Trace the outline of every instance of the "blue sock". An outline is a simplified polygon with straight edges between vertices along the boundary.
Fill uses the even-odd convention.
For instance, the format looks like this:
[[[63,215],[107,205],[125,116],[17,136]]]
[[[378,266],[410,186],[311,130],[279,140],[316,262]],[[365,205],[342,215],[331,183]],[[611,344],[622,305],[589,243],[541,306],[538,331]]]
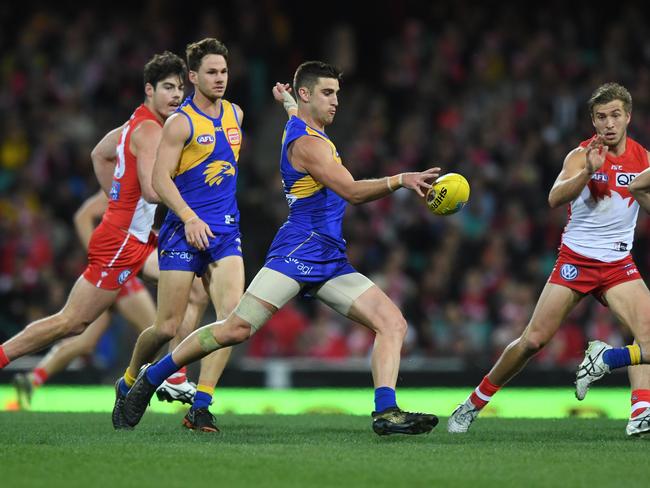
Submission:
[[[147,369],[146,376],[149,382],[153,385],[158,386],[168,377],[180,369],[180,367],[173,362],[171,353],[169,353],[159,361]]]
[[[212,396],[205,392],[197,390],[194,397],[193,403],[191,409],[195,410],[201,408],[208,408],[212,400]]]
[[[375,389],[375,411],[380,412],[392,407],[397,407],[395,390],[389,387],[380,387]]]
[[[603,354],[603,362],[609,366],[611,370],[623,367],[632,365],[632,360],[629,347],[623,347],[621,348],[614,348],[606,350]]]
[[[118,390],[119,390],[121,394],[126,395],[130,389],[123,378],[121,378],[118,384]]]

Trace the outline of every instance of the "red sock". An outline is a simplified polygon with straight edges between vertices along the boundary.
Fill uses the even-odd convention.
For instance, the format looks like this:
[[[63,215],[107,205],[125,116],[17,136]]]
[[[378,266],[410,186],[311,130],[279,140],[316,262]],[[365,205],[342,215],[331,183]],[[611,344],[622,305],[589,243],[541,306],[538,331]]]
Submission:
[[[470,400],[475,407],[480,410],[490,401],[492,397],[501,387],[496,385],[492,384],[486,375],[483,379],[479,385],[471,395]]]
[[[178,385],[179,384],[183,383],[188,380],[187,379],[186,372],[187,374],[187,367],[183,367],[175,373],[169,376],[166,381],[169,383]]]
[[[0,369],[1,369],[8,365],[10,362],[9,358],[7,356],[4,351],[4,349],[0,344]]]
[[[631,400],[631,418],[633,418],[640,414],[645,409],[650,407],[650,390],[644,389],[638,389],[632,391]]]
[[[47,380],[49,375],[48,374],[45,369],[37,367],[33,370],[32,375],[32,384],[35,386],[39,386],[43,384]]]

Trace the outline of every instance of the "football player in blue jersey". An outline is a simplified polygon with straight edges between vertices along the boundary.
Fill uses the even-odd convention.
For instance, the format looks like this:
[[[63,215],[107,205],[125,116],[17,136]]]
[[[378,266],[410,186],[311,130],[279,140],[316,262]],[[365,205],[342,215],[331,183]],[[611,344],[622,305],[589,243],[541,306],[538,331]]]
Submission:
[[[438,422],[436,415],[406,412],[400,409],[396,401],[395,390],[400,360],[400,353],[408,325],[401,312],[385,293],[351,266],[346,256],[346,243],[342,235],[342,221],[347,203],[359,204],[387,196],[402,187],[410,189],[422,197],[440,173],[440,168],[432,168],[422,172],[411,172],[370,180],[355,180],[343,164],[334,144],[325,133],[325,128],[332,123],[337,112],[340,74],[334,67],[320,61],[304,62],[297,70],[294,77],[294,91],[297,96],[297,104],[289,94],[287,85],[275,85],[274,96],[278,101],[282,101],[290,117],[283,135],[280,168],[289,209],[288,219],[278,232],[270,248],[265,265],[258,273],[232,314],[225,320],[202,327],[189,336],[170,354],[157,363],[144,369],[125,400],[124,417],[131,426],[138,423],[156,387],[171,371],[222,348],[243,342],[263,326],[275,312],[297,294],[308,294],[319,299],[347,317],[371,329],[376,334],[371,364],[375,390],[375,410],[372,414],[374,431],[380,435],[397,433],[418,434],[429,432]]]
[[[124,393],[133,385],[141,366],[152,360],[159,349],[174,337],[187,307],[194,275],[201,276],[220,320],[225,319],[235,307],[243,293],[244,274],[239,227],[239,213],[235,195],[239,153],[242,141],[241,124],[244,115],[240,107],[224,99],[228,78],[228,49],[218,39],[208,38],[188,45],[186,50],[190,81],[194,87],[194,92],[165,123],[154,167],[153,187],[169,210],[159,234],[158,244],[160,275],[158,286],[157,314],[155,322],[139,336],[129,365],[122,380],[125,384]],[[219,432],[209,408],[217,381],[229,358],[231,348],[224,348],[202,361],[200,375],[193,403],[183,422],[186,427],[206,432]]]

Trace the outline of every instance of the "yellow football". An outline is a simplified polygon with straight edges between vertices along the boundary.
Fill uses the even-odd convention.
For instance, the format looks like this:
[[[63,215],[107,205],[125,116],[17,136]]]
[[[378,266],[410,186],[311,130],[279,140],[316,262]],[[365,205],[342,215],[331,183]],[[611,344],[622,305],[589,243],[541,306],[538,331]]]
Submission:
[[[462,209],[468,201],[470,193],[470,189],[468,181],[462,175],[455,173],[448,173],[438,178],[434,183],[431,189],[429,189],[426,195],[425,200],[428,207],[431,212],[437,215],[450,215],[455,213]]]

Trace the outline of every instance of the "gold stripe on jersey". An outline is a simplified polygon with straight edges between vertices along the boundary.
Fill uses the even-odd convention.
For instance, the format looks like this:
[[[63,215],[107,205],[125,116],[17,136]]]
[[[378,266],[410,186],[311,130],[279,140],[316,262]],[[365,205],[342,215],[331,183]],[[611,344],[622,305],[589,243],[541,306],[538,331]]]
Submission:
[[[295,182],[292,186],[289,192],[290,194],[295,196],[298,198],[305,198],[311,196],[319,191],[323,188],[323,185],[317,182],[313,179],[311,175],[307,175]]]
[[[192,125],[192,138],[183,149],[176,175],[184,173],[199,165],[203,162],[214,152],[216,140],[216,135],[213,121],[205,116],[199,113],[188,103],[180,109],[190,118]],[[241,133],[235,117],[233,104],[222,99],[223,113],[221,120],[221,127],[231,148],[235,158],[235,163],[238,159],[241,144]],[[205,136],[200,144],[198,141],[202,136]]]

